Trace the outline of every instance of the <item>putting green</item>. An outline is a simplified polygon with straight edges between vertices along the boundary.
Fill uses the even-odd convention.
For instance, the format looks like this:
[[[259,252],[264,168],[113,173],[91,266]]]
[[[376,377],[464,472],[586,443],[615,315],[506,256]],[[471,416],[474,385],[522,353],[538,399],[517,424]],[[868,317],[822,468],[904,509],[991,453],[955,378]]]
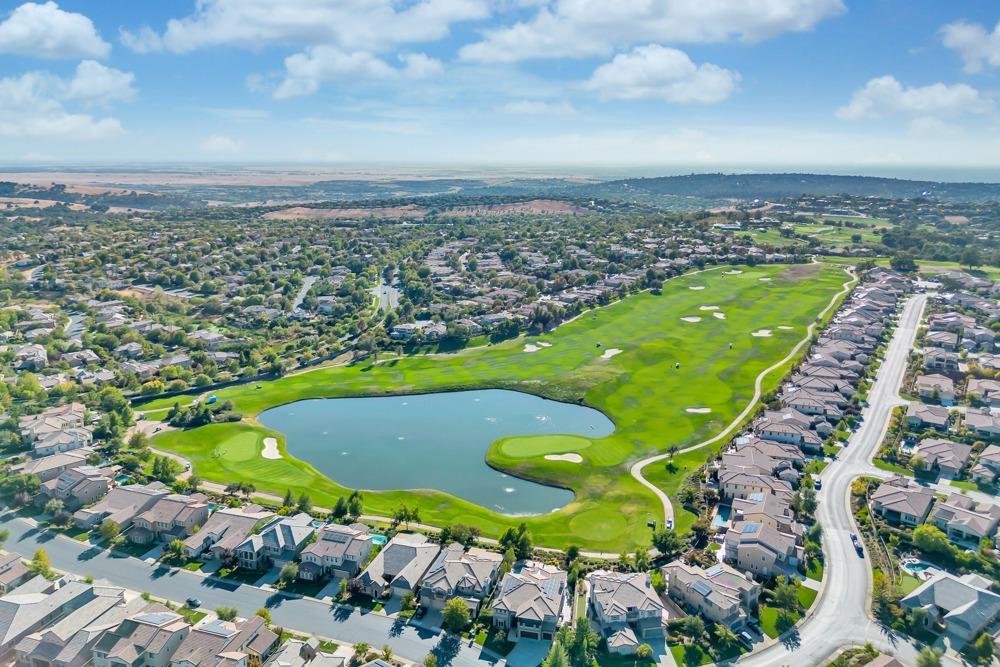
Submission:
[[[503,387],[600,408],[616,425],[614,434],[598,439],[546,436],[510,438],[494,443],[485,456],[488,463],[504,472],[573,490],[576,499],[563,508],[537,517],[508,517],[436,491],[365,491],[365,512],[389,516],[400,504],[417,505],[424,523],[443,525],[458,522],[478,526],[486,536],[497,536],[508,527],[525,520],[537,544],[556,547],[571,545],[615,553],[649,544],[648,520],[662,520],[661,503],[628,474],[632,462],[675,446],[683,448],[718,433],[740,414],[753,395],[754,377],[785,356],[849,278],[838,266],[810,265],[739,267],[743,273],[729,275],[726,265],[666,282],[660,295],[641,293],[604,308],[591,310],[543,337],[551,345],[525,354],[525,338],[449,354],[380,359],[352,365],[323,368],[270,381],[219,390],[217,394],[249,418],[272,406],[308,398],[378,395]],[[171,431],[156,437],[155,446],[186,456],[202,478],[225,483],[246,480],[262,491],[308,493],[317,505],[329,507],[349,491],[320,474],[308,463],[288,456],[282,434],[267,431],[248,419],[245,423],[211,425],[187,431]],[[723,443],[674,459],[671,468],[652,470],[647,477],[673,496],[684,478]],[[282,459],[270,460],[258,456],[263,436],[277,437]],[[544,459],[545,454],[581,451],[585,461],[573,465]],[[764,392],[776,388],[787,365],[764,379]],[[705,317],[702,305],[715,305],[727,318]],[[693,516],[678,511],[677,527],[689,526]],[[623,354],[601,359],[608,348],[624,349]],[[769,337],[750,336],[762,328],[773,332]],[[711,409],[709,413],[688,413],[691,406]],[[684,322],[681,318],[701,314],[701,322]]]

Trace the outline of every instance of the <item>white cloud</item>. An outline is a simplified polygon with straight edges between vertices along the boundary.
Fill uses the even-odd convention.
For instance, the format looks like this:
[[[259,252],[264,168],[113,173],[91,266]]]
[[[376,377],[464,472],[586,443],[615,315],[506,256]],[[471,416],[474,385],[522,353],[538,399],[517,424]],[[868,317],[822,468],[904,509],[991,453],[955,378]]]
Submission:
[[[847,105],[836,110],[837,117],[847,120],[855,120],[901,114],[924,116],[955,115],[966,113],[984,113],[992,110],[992,101],[974,88],[966,84],[951,84],[937,83],[920,87],[905,87],[891,75],[871,79],[863,88],[856,91]]]
[[[113,101],[126,101],[134,98],[136,91],[132,85],[135,79],[134,74],[109,67],[92,60],[84,60],[78,64],[74,78],[70,81],[65,94],[66,98],[104,106]]]
[[[123,129],[119,121],[113,118],[95,118],[92,114],[69,111],[64,104],[77,101],[96,102],[98,98],[78,99],[73,89],[79,90],[76,78],[66,81],[47,72],[30,72],[19,76],[0,79],[0,135],[14,137],[56,138],[74,140],[94,140],[111,138],[122,133]]]
[[[1000,21],[990,34],[982,25],[961,21],[945,25],[941,29],[942,42],[946,47],[956,51],[964,61],[966,71],[975,73],[982,70],[984,65],[995,68],[1000,67]]]
[[[274,93],[275,97],[280,99],[311,94],[317,91],[322,82],[336,80],[381,79],[391,77],[396,71],[381,59],[365,51],[345,52],[333,47],[319,46],[310,48],[305,52],[292,55],[285,59],[286,77]]]
[[[915,136],[922,137],[935,137],[947,135],[953,136],[959,134],[958,128],[948,124],[941,120],[932,116],[920,116],[911,120],[908,127],[909,132]]]
[[[734,91],[740,76],[736,73],[710,63],[697,65],[683,51],[653,44],[637,47],[628,53],[619,54],[610,62],[600,66],[595,70],[586,87],[597,92],[606,99],[636,100],[643,99],[660,99],[677,103],[715,103],[727,98]]]
[[[200,150],[204,153],[216,155],[234,155],[239,153],[242,149],[242,142],[224,135],[210,135],[203,140],[199,145]]]
[[[675,43],[721,42],[736,39],[753,42],[788,32],[809,30],[823,19],[839,14],[845,10],[842,0],[619,0],[612,2],[596,0],[552,0],[528,20],[513,25],[484,31],[484,40],[463,47],[459,53],[463,59],[485,62],[510,62],[538,58],[583,57],[603,55],[644,42]]]
[[[0,25],[0,53],[10,54],[49,59],[102,58],[108,55],[111,47],[99,35],[90,19],[82,14],[64,11],[53,1],[42,4],[28,2],[17,7]]]
[[[404,66],[402,73],[406,78],[413,79],[424,79],[433,77],[442,74],[444,70],[443,65],[440,60],[430,57],[422,53],[403,53],[399,57]]]
[[[567,116],[574,115],[576,111],[572,104],[565,102],[556,103],[534,100],[521,100],[507,103],[500,108],[501,113],[516,115],[535,115],[558,116]]]

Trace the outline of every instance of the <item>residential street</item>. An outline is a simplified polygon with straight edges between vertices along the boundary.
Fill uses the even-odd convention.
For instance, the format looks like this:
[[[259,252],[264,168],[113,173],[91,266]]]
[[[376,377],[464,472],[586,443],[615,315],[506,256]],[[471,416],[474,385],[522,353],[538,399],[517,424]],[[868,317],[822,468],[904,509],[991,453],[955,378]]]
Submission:
[[[881,367],[869,395],[869,407],[864,410],[862,425],[851,435],[849,446],[821,474],[823,484],[817,516],[823,527],[823,545],[826,558],[824,587],[815,603],[815,613],[800,625],[797,634],[743,659],[739,664],[766,667],[778,665],[820,665],[840,647],[870,641],[881,650],[893,653],[906,664],[915,664],[917,649],[908,643],[905,637],[890,635],[868,615],[868,598],[872,587],[868,558],[859,558],[849,536],[857,530],[849,506],[850,485],[856,477],[875,472],[871,459],[885,434],[893,407],[904,403],[897,393],[907,365],[907,360],[926,301],[926,295],[919,294],[912,297],[905,306]]]
[[[187,571],[147,564],[137,558],[113,557],[108,550],[101,550],[67,537],[42,532],[11,512],[0,515],[0,528],[9,529],[12,535],[3,547],[29,559],[38,547],[45,547],[53,568],[83,576],[89,576],[165,599],[182,601],[189,597],[198,597],[206,609],[235,606],[243,617],[251,615],[260,607],[269,607],[275,625],[344,642],[367,642],[375,649],[387,644],[400,656],[419,662],[432,650],[438,655],[439,665],[449,664],[458,667],[482,667],[496,660],[482,654],[479,647],[468,648],[467,642],[444,640],[436,634],[401,625],[386,616],[331,606],[311,599],[296,598],[250,586],[210,579]]]

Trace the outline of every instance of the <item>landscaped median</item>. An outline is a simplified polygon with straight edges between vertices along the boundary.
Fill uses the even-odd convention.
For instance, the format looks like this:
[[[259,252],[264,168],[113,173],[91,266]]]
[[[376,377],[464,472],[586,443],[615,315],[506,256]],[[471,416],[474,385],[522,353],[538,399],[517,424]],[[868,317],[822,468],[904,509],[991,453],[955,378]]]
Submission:
[[[219,401],[232,401],[237,412],[251,417],[272,406],[308,398],[363,396],[502,387],[596,407],[614,421],[617,430],[606,438],[547,436],[509,438],[494,443],[486,454],[487,463],[507,473],[571,489],[577,498],[557,511],[537,517],[509,517],[437,491],[365,491],[365,513],[391,516],[399,505],[417,506],[423,523],[476,525],[489,538],[524,520],[538,545],[561,547],[574,544],[593,550],[617,552],[649,545],[648,520],[662,521],[660,502],[628,474],[630,463],[645,456],[700,442],[730,424],[753,397],[755,376],[782,358],[804,337],[808,325],[842,288],[847,275],[837,267],[814,265],[742,267],[739,274],[720,267],[668,281],[660,294],[643,293],[607,307],[590,311],[545,336],[528,338],[529,344],[548,343],[527,354],[524,338],[446,355],[403,357],[329,368],[217,392]],[[269,432],[250,419],[240,423],[217,424],[159,435],[153,445],[188,458],[201,478],[226,484],[245,480],[261,491],[308,493],[316,504],[329,507],[350,491],[320,474],[312,465],[288,455],[282,433]],[[715,447],[674,458],[672,469],[648,477],[670,493]],[[264,437],[276,438],[281,459],[261,458]],[[763,388],[772,389],[781,380],[781,368],[768,375]],[[603,354],[610,347],[623,351],[610,357]]]

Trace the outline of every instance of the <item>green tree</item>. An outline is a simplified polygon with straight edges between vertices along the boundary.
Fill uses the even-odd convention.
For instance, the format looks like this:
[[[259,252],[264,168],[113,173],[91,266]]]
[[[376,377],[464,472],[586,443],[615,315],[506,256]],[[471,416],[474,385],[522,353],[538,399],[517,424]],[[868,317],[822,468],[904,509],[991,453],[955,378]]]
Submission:
[[[227,607],[223,606],[216,609],[215,612],[219,619],[223,621],[232,621],[238,616],[238,610],[233,607]]]
[[[100,525],[98,531],[101,537],[106,540],[113,543],[119,537],[121,530],[119,525],[111,519],[105,519]]]
[[[445,604],[442,610],[442,625],[447,629],[453,632],[458,632],[465,628],[469,623],[471,619],[469,610],[467,604],[460,598],[455,597],[448,600]]]
[[[680,553],[684,546],[684,542],[673,529],[664,529],[654,532],[652,538],[653,546],[668,559],[673,557]]]
[[[380,654],[383,661],[389,662],[392,658],[393,654],[391,647],[387,644],[385,644],[382,649]]]
[[[962,253],[962,263],[967,266],[968,266],[971,271],[982,264],[982,258],[978,249],[973,245],[968,245]]]
[[[646,660],[650,658],[653,654],[653,650],[651,646],[646,643],[642,643],[636,648],[635,655],[639,660]]]
[[[364,662],[370,650],[370,645],[364,641],[359,643],[355,644],[354,648],[356,656],[360,656],[359,662]]]
[[[173,559],[178,560],[183,557],[184,543],[181,539],[174,539],[169,542],[164,551],[165,555]]]
[[[62,500],[54,498],[45,503],[44,509],[44,513],[50,516],[55,517],[64,511],[64,504]]]
[[[541,663],[541,667],[571,667],[568,655],[561,642],[556,641],[551,644],[550,650],[546,657]]]
[[[916,664],[917,667],[941,667],[941,652],[937,649],[933,648],[929,646],[925,646],[918,654]]]
[[[271,614],[267,608],[262,607],[255,612],[255,616],[259,617],[263,619],[267,625],[270,625],[272,622]]]
[[[299,569],[298,565],[292,561],[284,565],[280,570],[278,583],[280,587],[284,587],[292,583],[298,577]]]
[[[798,594],[796,586],[783,576],[779,576],[773,592],[773,596],[776,606],[784,609],[797,610],[799,605],[798,600]]]
[[[924,552],[931,554],[947,554],[951,552],[951,547],[946,535],[940,529],[930,524],[923,524],[913,529],[913,539],[914,545]]]
[[[992,638],[988,633],[984,632],[977,637],[970,650],[970,653],[979,665],[989,665],[993,663],[994,650],[994,646]]]
[[[893,270],[904,272],[913,272],[917,270],[917,265],[913,258],[910,254],[903,252],[891,256],[890,265]]]
[[[0,529],[0,547],[9,539],[10,535],[10,531],[7,529]]]
[[[309,495],[303,492],[300,495],[297,502],[297,507],[300,512],[307,513],[311,511],[312,507],[312,501]]]
[[[430,653],[426,655],[422,662],[423,667],[437,667],[438,661],[437,657],[434,653]]]
[[[701,617],[697,615],[691,615],[684,618],[684,633],[696,641],[699,641],[705,633],[705,624]]]
[[[284,495],[282,503],[282,507],[293,507],[295,504],[295,500],[292,492],[289,488]]]

